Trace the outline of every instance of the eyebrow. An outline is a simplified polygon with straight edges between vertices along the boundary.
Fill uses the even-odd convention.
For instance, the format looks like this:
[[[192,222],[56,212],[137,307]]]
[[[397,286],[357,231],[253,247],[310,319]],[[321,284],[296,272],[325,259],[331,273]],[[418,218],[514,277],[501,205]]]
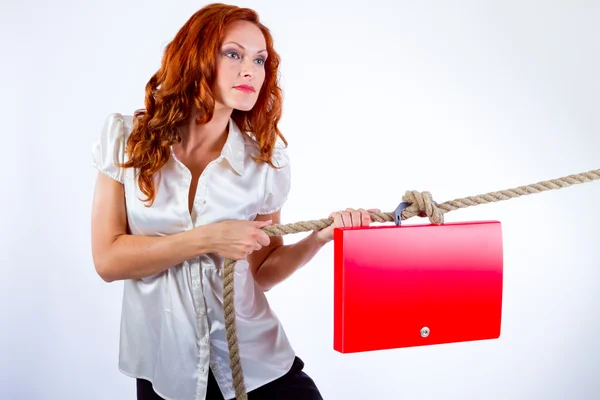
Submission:
[[[232,42],[225,43],[224,45],[232,43],[236,45],[245,50],[245,47],[238,43],[234,41],[230,41]],[[256,53],[266,52],[267,50],[265,49],[263,49],[259,51]]]

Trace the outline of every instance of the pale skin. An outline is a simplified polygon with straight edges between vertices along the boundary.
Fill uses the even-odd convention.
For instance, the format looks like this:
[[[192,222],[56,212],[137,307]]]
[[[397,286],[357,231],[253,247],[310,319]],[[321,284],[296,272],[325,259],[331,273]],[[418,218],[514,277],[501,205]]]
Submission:
[[[162,237],[132,235],[128,233],[123,185],[99,172],[97,178],[92,207],[92,254],[95,268],[100,277],[107,282],[126,279],[137,279],[157,274],[173,266],[203,254],[216,253],[223,257],[238,260],[247,259],[256,284],[263,290],[267,291],[290,276],[310,261],[322,247],[331,241],[335,227],[354,227],[367,226],[371,223],[369,212],[379,210],[351,209],[331,213],[332,225],[320,231],[315,231],[296,243],[285,246],[281,236],[270,237],[261,229],[268,225],[281,223],[281,212],[257,216],[254,221],[240,221],[230,220],[198,227],[189,231]],[[192,173],[192,183],[189,189],[189,211],[191,211],[199,177],[210,162],[219,156],[227,138],[227,125],[234,109],[247,111],[253,108],[265,79],[264,61],[268,56],[264,37],[259,29],[251,23],[240,21],[232,26],[225,37],[217,62],[217,78],[214,89],[216,106],[212,120],[203,126],[195,123],[199,110],[193,110],[189,119],[180,129],[181,142],[172,146],[176,155]],[[237,85],[251,85],[256,90],[250,93],[236,89]]]

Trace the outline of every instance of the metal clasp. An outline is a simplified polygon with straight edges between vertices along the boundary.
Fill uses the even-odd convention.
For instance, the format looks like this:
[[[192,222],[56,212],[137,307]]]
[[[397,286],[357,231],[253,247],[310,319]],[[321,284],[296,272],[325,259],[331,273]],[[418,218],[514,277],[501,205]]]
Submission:
[[[394,213],[394,221],[396,226],[401,226],[402,223],[401,218],[401,213],[408,207],[413,203],[405,202],[401,202],[395,210]],[[433,201],[433,202],[437,207],[437,202]]]

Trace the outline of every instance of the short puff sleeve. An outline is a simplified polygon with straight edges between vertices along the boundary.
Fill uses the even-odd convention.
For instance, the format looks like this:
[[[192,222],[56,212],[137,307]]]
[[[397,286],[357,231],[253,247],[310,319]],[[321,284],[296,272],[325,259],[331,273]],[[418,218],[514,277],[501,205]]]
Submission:
[[[124,162],[125,146],[126,145],[124,119],[121,114],[114,113],[108,116],[105,120],[99,136],[93,143],[92,148],[92,153],[93,159],[92,163],[94,167],[106,175],[123,184],[124,178],[123,169],[118,164]]]
[[[280,210],[286,201],[290,190],[291,181],[290,160],[286,148],[277,146],[274,150],[272,158],[272,163],[279,168],[274,168],[267,164],[267,168],[265,187],[265,194],[262,207],[259,212],[260,215],[271,214]]]

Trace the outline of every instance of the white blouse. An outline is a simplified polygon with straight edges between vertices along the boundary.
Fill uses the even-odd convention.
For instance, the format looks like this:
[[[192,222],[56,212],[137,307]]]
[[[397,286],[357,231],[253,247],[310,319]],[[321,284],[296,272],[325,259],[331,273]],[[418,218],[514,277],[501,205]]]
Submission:
[[[236,397],[231,378],[225,329],[222,288],[223,257],[210,253],[188,260],[152,277],[124,281],[118,369],[126,375],[151,381],[156,392],[165,399],[180,400],[205,400],[209,365],[212,370],[225,399]],[[290,189],[289,159],[285,148],[279,142],[274,151],[274,164],[285,168],[275,169],[265,163],[257,164],[249,157],[258,154],[259,147],[250,136],[241,132],[234,121],[230,118],[228,138],[220,156],[209,164],[200,177],[191,217],[188,208],[188,194],[192,175],[171,149],[171,157],[163,169],[154,204],[149,208],[140,200],[146,197],[139,189],[132,169],[117,168],[114,163],[126,160],[125,145],[132,128],[133,117],[112,113],[106,119],[99,138],[93,143],[93,166],[124,185],[128,223],[133,235],[166,236],[228,219],[252,220],[259,214],[268,214],[279,210],[286,200]],[[265,295],[255,283],[246,260],[237,262],[235,269],[235,302],[237,333],[246,390],[250,391],[282,376],[291,368],[295,354],[277,317],[270,308]]]

